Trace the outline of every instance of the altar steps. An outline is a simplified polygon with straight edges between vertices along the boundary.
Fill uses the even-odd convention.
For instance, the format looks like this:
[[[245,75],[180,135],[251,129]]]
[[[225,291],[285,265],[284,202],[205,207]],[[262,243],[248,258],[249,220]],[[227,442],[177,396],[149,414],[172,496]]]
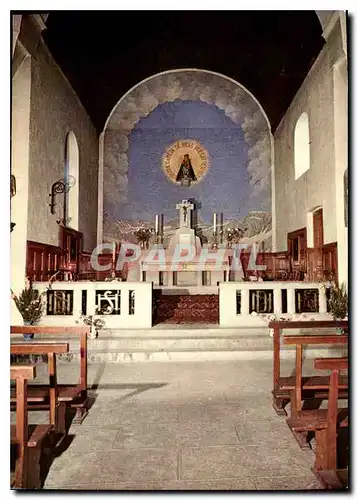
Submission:
[[[116,330],[105,329],[99,332],[98,339],[88,339],[88,363],[116,363],[186,361],[241,360],[272,359],[272,339],[268,334],[268,328],[251,328],[240,329],[215,327],[215,325],[203,325],[199,327],[192,325],[162,325],[150,329]],[[79,341],[77,337],[71,336],[62,336],[61,340],[70,343],[70,354],[61,356],[63,361],[79,361]],[[328,356],[338,355],[338,350],[313,348],[305,351],[305,357]],[[294,359],[295,351],[289,346],[282,346],[282,358]],[[43,341],[50,336],[38,335],[35,340]],[[55,340],[51,335],[51,341]]]

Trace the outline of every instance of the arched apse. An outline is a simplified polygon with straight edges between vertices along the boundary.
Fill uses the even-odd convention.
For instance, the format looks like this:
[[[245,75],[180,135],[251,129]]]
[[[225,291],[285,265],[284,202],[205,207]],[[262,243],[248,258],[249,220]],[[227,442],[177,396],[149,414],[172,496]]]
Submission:
[[[142,227],[152,227],[155,214],[164,213],[166,234],[170,235],[177,226],[176,203],[181,199],[194,198],[199,204],[198,220],[202,234],[210,232],[212,212],[223,212],[226,227],[246,226],[245,240],[266,240],[266,250],[271,246],[271,227],[273,144],[269,122],[261,106],[248,90],[238,83],[223,75],[203,70],[183,69],[157,74],[138,84],[120,99],[107,120],[101,139],[100,163],[101,195],[103,234],[100,239],[104,241],[118,240],[136,242],[135,231]],[[165,158],[172,145],[181,141],[190,141],[203,147],[208,158],[208,169],[200,182],[193,182],[190,187],[171,181],[165,170]],[[180,169],[180,160],[175,168]]]
[[[79,222],[79,149],[75,134],[71,131],[66,135],[65,156],[65,180],[69,187],[68,191],[66,193],[66,224],[73,229],[78,230]]]

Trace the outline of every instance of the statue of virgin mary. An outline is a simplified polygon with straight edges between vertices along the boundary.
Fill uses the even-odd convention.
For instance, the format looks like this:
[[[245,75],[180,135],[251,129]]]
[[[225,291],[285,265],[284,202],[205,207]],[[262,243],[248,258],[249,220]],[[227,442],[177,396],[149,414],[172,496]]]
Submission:
[[[176,180],[177,182],[181,182],[182,185],[185,185],[190,186],[190,183],[197,180],[195,173],[193,169],[189,155],[190,154],[185,154],[177,175]]]

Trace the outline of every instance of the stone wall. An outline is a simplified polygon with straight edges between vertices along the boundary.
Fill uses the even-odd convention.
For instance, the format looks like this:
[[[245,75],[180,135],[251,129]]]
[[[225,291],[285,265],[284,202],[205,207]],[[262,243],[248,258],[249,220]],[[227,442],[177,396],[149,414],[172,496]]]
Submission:
[[[98,164],[98,136],[94,126],[80,101],[45,45],[41,38],[35,56],[32,61],[31,87],[30,150],[29,179],[28,227],[27,239],[53,245],[58,245],[59,227],[55,220],[63,214],[62,196],[57,196],[54,216],[50,212],[49,202],[52,183],[64,178],[65,144],[67,133],[73,131],[79,147],[79,179],[75,179],[79,184],[79,229],[84,235],[84,250],[92,250],[96,244],[97,220]]]

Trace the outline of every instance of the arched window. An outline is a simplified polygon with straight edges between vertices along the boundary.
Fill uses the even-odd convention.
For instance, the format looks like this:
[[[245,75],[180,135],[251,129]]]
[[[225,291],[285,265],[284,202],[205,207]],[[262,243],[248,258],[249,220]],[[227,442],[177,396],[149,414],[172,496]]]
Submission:
[[[66,225],[78,231],[79,217],[79,151],[77,141],[74,133],[71,131],[66,135],[65,154],[65,182],[68,186],[65,197],[65,211]]]
[[[294,157],[295,179],[297,179],[303,175],[310,167],[310,147],[309,124],[309,119],[307,113],[303,112],[297,121],[295,128],[294,135]]]

